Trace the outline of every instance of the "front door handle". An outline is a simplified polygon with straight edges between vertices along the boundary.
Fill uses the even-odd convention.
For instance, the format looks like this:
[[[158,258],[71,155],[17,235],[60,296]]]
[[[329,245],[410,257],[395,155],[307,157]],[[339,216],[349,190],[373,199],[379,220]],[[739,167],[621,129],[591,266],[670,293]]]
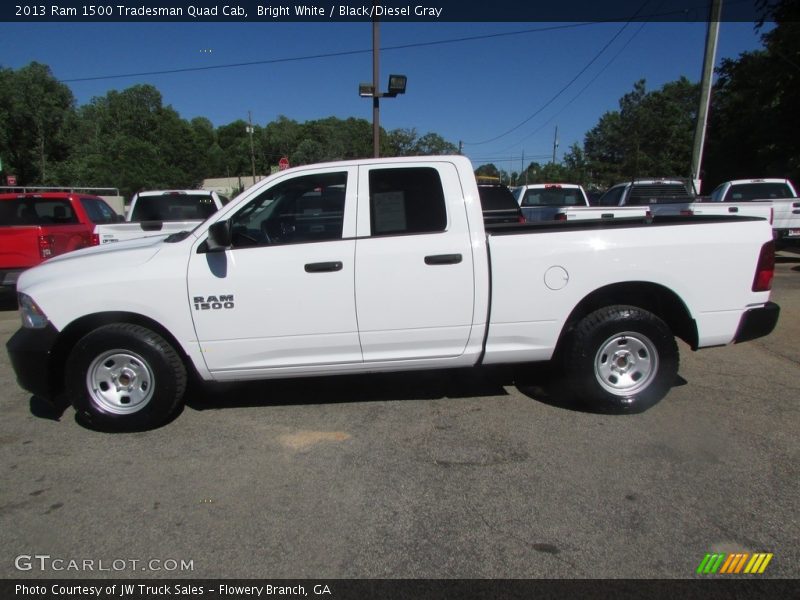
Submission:
[[[305,271],[308,273],[333,272],[342,270],[343,266],[343,263],[339,261],[334,261],[330,262],[310,263],[305,265]]]
[[[434,255],[426,256],[424,260],[427,265],[442,265],[457,264],[462,261],[462,254],[443,254],[441,255]]]

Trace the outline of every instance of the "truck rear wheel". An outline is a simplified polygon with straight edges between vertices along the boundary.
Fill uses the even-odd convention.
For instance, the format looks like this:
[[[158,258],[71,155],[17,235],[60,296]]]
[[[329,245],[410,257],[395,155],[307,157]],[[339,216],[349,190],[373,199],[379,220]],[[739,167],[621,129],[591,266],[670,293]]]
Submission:
[[[564,356],[567,383],[577,398],[619,411],[641,411],[653,405],[665,396],[675,381],[679,363],[679,355],[674,336],[666,324],[654,314],[638,307],[619,305],[602,308],[593,312],[582,319],[570,336]]]
[[[174,348],[161,336],[146,328],[137,325],[118,323],[101,327],[87,334],[75,346],[68,359],[66,367],[66,386],[73,404],[80,417],[94,426],[115,430],[145,429],[163,424],[177,409],[185,391],[187,378],[185,366]]]

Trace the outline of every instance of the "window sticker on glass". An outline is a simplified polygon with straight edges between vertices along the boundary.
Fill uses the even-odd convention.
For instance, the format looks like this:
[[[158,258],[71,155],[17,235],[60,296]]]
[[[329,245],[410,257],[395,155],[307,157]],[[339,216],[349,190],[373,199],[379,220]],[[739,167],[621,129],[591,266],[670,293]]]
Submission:
[[[374,193],[373,198],[374,219],[375,229],[374,234],[403,231],[407,229],[404,192],[400,191],[391,191],[393,192]]]

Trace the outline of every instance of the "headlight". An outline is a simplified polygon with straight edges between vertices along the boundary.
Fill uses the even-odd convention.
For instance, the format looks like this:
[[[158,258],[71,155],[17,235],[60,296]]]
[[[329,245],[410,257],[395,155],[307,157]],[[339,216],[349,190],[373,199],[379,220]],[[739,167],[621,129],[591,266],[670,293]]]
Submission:
[[[46,327],[49,321],[44,313],[31,297],[23,293],[18,293],[18,299],[23,328],[40,329]]]

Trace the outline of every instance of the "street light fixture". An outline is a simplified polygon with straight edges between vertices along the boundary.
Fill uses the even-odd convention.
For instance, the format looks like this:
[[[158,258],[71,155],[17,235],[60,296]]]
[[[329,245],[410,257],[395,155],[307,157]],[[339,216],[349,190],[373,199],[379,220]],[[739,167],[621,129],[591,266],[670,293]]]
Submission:
[[[379,98],[393,98],[406,92],[407,80],[407,76],[400,74],[393,74],[389,76],[388,91],[383,93],[379,92],[377,84],[359,83],[359,97],[373,98],[373,131],[374,157],[379,157]]]
[[[407,78],[405,75],[390,75],[389,77],[388,92],[383,96],[388,97],[395,97],[399,94],[404,94],[406,90]]]

